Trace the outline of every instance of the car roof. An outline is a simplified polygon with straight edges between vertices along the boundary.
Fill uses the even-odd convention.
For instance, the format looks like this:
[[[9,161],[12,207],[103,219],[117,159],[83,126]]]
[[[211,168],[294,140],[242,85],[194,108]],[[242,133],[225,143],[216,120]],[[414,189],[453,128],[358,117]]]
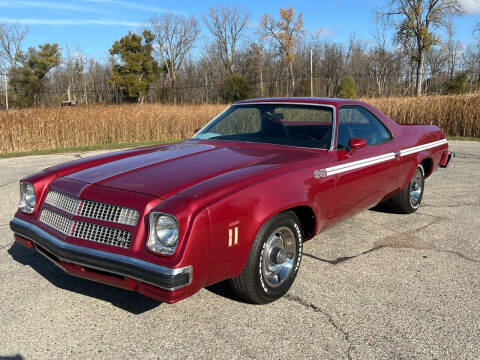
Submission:
[[[331,98],[309,97],[274,97],[270,98],[260,98],[250,99],[239,101],[234,103],[235,105],[244,104],[267,103],[274,103],[311,104],[328,105],[339,106],[344,105],[351,104],[365,105],[365,103],[356,100],[337,98]]]

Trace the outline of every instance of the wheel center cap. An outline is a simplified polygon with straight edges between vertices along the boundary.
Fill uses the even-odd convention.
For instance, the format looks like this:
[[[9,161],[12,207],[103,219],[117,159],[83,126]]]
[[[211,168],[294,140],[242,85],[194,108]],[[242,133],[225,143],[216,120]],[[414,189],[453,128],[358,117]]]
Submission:
[[[283,264],[287,259],[287,254],[285,250],[281,249],[277,252],[276,259],[276,263],[279,264]]]

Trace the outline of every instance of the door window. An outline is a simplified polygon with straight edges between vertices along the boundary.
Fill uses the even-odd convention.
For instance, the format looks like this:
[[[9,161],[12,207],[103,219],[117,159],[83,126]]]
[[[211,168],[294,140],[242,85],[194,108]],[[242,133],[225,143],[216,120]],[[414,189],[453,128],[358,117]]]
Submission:
[[[339,109],[338,124],[337,149],[349,148],[348,144],[351,137],[366,139],[367,145],[374,145],[386,142],[392,139],[392,136],[390,132],[380,120],[367,110],[361,107],[351,106],[353,107],[343,107]]]

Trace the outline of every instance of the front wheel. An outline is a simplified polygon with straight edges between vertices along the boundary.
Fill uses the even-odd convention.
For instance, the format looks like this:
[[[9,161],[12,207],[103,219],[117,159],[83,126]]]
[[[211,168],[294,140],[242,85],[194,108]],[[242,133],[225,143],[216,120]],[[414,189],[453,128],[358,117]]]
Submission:
[[[408,185],[399,193],[394,196],[390,199],[390,203],[393,210],[400,213],[409,214],[415,212],[419,207],[423,197],[425,180],[425,176],[423,166],[419,164],[416,169]]]
[[[231,284],[233,289],[238,296],[249,302],[259,304],[265,304],[276,300],[283,296],[290,288],[297,274],[301,261],[303,245],[302,232],[298,218],[293,212],[284,212],[269,220],[259,231],[252,246],[248,259],[242,274],[232,279]]]

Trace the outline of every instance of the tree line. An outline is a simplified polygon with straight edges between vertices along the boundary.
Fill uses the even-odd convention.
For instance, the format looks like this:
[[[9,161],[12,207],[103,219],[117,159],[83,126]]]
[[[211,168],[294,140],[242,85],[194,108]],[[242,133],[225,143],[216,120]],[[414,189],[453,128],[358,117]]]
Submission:
[[[222,5],[213,7],[200,17],[168,12],[153,16],[141,33],[130,32],[113,43],[109,51],[109,60],[103,63],[82,54],[80,50],[61,49],[53,42],[26,49],[22,46],[29,29],[19,25],[0,24],[0,72],[8,73],[9,98],[16,107],[56,104],[66,100],[71,103],[176,102],[228,102],[251,97],[281,96],[372,97],[471,92],[480,90],[480,42],[476,45],[463,45],[455,37],[454,20],[462,11],[458,0],[388,0],[385,9],[376,12],[375,19],[377,26],[370,39],[364,40],[352,36],[347,43],[333,42],[324,37],[321,30],[312,32],[305,31],[302,13],[296,13],[293,8],[280,9],[278,14],[262,14],[253,35],[246,34],[252,19],[248,8]],[[202,23],[208,36],[206,41],[201,35]],[[480,22],[472,32],[480,35]],[[445,39],[438,35],[441,28],[445,29]],[[393,44],[388,41],[393,34]]]

